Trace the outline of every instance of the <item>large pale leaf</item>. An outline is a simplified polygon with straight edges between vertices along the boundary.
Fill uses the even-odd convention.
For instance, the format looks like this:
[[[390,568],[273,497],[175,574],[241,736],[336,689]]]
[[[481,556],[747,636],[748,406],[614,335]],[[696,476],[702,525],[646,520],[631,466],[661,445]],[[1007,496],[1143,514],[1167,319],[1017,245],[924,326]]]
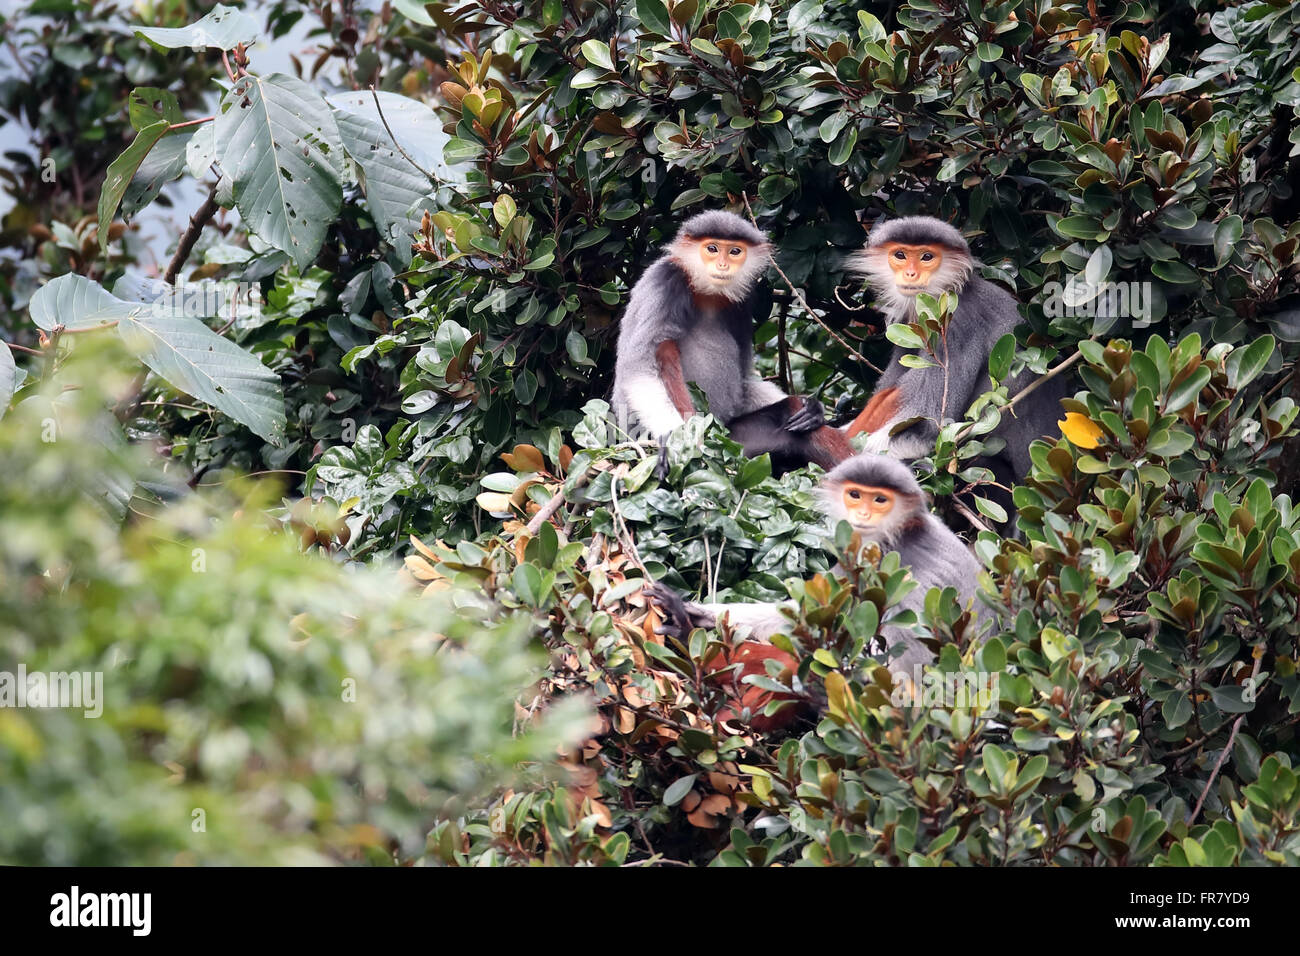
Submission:
[[[186,145],[186,162],[190,173],[194,178],[202,181],[208,173],[211,166],[216,159],[216,150],[214,134],[214,123],[208,123],[199,127]]]
[[[59,326],[76,331],[112,324],[120,321],[142,307],[137,304],[123,301],[111,294],[96,282],[76,274],[66,274],[52,280],[35,292],[30,300],[29,311],[33,322],[40,328],[48,332]]]
[[[0,418],[4,417],[16,386],[17,376],[17,369],[9,346],[4,342],[0,340]]]
[[[250,45],[259,38],[261,32],[255,19],[237,8],[218,4],[206,15],[191,25],[180,28],[163,28],[145,27],[137,28],[135,33],[160,49],[176,49],[187,48],[198,50],[207,48],[223,50],[230,50],[240,43]]]
[[[410,213],[412,206],[430,194],[433,188],[424,172],[428,172],[442,180],[461,179],[443,161],[443,148],[448,138],[436,113],[427,105],[398,94],[380,91],[378,109],[373,94],[367,91],[336,94],[327,99],[333,109],[345,148],[362,172],[368,206],[382,234],[399,247],[403,255],[408,252],[415,224]],[[383,122],[393,131],[391,137]]]
[[[126,343],[148,367],[177,389],[212,405],[275,445],[282,443],[285,420],[280,378],[250,353],[212,331],[198,319],[185,315],[170,287],[160,283],[149,289],[136,280],[129,283],[124,291],[154,299],[150,302],[126,302],[81,275],[68,274],[50,281],[33,295],[29,309],[34,323],[47,331],[58,325],[80,331],[115,322]]]
[[[285,425],[284,404],[279,377],[248,352],[212,331],[199,320],[181,315],[156,314],[147,308],[120,321],[119,331],[127,345],[153,371],[179,390],[216,407],[272,444],[282,445]]]
[[[265,241],[288,254],[302,271],[313,262],[330,224],[334,222],[342,204],[343,145],[332,111],[317,91],[303,81],[280,73],[263,77],[241,77],[224,98],[216,118],[214,134],[219,164],[233,182],[235,205],[248,226]]]

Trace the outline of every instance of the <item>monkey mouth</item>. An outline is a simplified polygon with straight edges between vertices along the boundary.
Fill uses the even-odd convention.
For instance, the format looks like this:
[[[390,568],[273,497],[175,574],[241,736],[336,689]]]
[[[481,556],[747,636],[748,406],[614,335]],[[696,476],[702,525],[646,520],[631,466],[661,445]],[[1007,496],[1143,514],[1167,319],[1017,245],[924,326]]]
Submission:
[[[732,281],[734,277],[732,274],[710,273],[710,278],[715,281],[725,283]]]
[[[929,285],[925,284],[898,284],[896,289],[900,292],[907,295],[915,295],[927,291]]]

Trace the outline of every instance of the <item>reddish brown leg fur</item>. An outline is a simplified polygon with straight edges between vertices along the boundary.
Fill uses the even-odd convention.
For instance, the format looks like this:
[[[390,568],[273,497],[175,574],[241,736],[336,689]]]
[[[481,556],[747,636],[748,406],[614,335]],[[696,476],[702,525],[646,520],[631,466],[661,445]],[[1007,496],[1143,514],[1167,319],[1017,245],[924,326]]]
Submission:
[[[677,342],[673,340],[664,340],[657,348],[655,354],[663,383],[675,408],[685,419],[696,413],[686,384],[682,368],[680,350]]]
[[[890,387],[873,395],[861,413],[847,429],[847,436],[851,438],[864,432],[873,432],[887,424],[898,413],[901,403],[901,397],[898,387]]]
[[[813,460],[824,469],[829,470],[841,462],[853,457],[854,451],[845,433],[831,426],[824,426],[809,436],[809,443],[813,453]]]

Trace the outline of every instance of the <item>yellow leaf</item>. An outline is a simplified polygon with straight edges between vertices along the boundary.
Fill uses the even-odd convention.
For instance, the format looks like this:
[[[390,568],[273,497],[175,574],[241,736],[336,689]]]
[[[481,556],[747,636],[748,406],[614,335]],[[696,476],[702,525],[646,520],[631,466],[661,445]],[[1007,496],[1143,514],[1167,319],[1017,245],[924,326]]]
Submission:
[[[496,514],[511,514],[511,504],[510,495],[492,492],[483,492],[476,496],[476,503],[486,511]]]
[[[1077,447],[1088,449],[1097,447],[1103,433],[1100,427],[1085,415],[1075,412],[1067,412],[1064,420],[1057,422],[1065,438]]]

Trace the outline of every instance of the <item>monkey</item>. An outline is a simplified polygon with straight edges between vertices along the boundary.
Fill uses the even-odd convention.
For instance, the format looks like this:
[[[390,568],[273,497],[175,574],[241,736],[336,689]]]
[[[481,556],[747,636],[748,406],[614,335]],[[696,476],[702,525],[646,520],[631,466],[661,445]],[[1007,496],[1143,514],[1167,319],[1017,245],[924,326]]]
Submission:
[[[936,296],[948,290],[958,294],[958,305],[948,327],[945,344],[947,371],[942,367],[908,368],[899,363],[908,350],[896,345],[868,403],[847,429],[849,438],[867,432],[865,451],[885,452],[908,462],[931,452],[941,424],[960,416],[990,385],[987,360],[995,343],[1022,322],[1014,296],[974,273],[977,264],[959,230],[931,216],[912,216],[878,223],[870,232],[866,245],[849,263],[850,270],[866,276],[889,323],[914,321],[917,295],[923,292]],[[1003,448],[975,463],[991,468],[996,482],[1009,487],[1030,472],[1029,446],[1034,439],[1055,433],[1060,401],[1067,394],[1064,379],[1045,381],[1033,401],[1003,412],[998,427],[987,437],[1003,439]],[[1006,382],[1012,397],[1031,383],[1036,374],[1027,369]]]
[[[668,468],[663,438],[696,412],[686,382],[694,381],[703,389],[713,414],[728,427],[750,458],[769,452],[777,472],[815,462],[827,469],[853,454],[844,432],[826,424],[823,408],[818,400],[786,395],[779,387],[760,378],[753,364],[754,288],[772,259],[771,245],[763,232],[733,213],[717,210],[694,215],[681,226],[675,238],[635,284],[622,323],[617,349],[612,404],[622,428],[634,421],[661,442],[659,472],[661,479]]]
[[[979,563],[963,541],[928,509],[927,497],[908,464],[881,453],[862,453],[837,465],[823,477],[818,490],[819,506],[833,526],[845,519],[864,541],[875,542],[884,552],[896,551],[918,586],[903,596],[899,609],[920,612],[931,587],[955,588],[960,606],[970,605],[976,633],[982,621],[976,598]],[[788,672],[798,665],[789,655],[767,644],[775,633],[788,631],[793,622],[781,610],[788,602],[697,603],[685,601],[667,586],[655,582],[642,590],[659,609],[664,620],[659,632],[681,639],[694,627],[713,629],[724,615],[734,629],[748,629],[750,640],[733,649],[721,665],[741,663],[733,678],[743,704],[756,714],[777,694],[739,682],[747,674],[766,675],[764,660],[772,657]],[[882,628],[888,669],[897,677],[913,680],[916,668],[933,658],[933,652],[907,628],[887,623]],[[760,645],[744,655],[741,650],[753,644]],[[755,726],[757,730],[772,726],[771,722]],[[798,709],[786,708],[793,718]],[[831,573],[843,573],[838,566]]]

